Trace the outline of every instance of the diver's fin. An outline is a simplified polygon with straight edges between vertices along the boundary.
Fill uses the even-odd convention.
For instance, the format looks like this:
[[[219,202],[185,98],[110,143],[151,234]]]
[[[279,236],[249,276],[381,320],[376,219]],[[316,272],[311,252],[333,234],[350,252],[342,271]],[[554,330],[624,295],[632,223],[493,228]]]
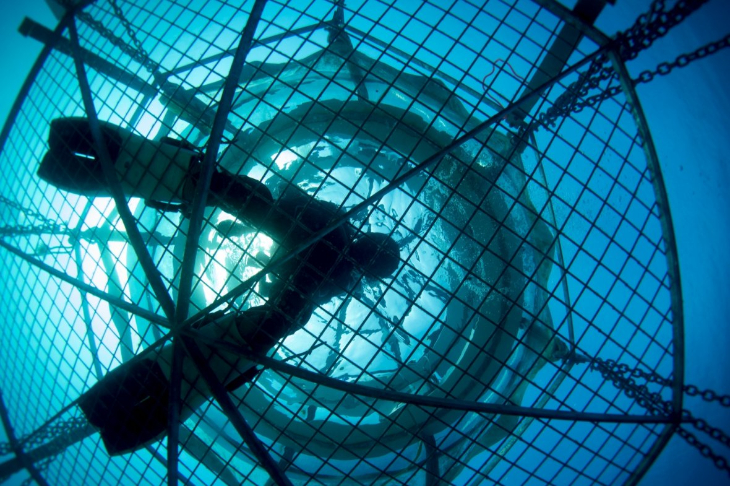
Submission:
[[[183,192],[188,181],[189,172],[200,159],[200,152],[190,143],[165,137],[158,141],[148,139],[121,127],[99,121],[102,135],[118,178],[127,197],[139,197],[149,201],[186,202]],[[89,119],[83,118],[60,118],[52,121],[49,136],[49,150],[43,159],[38,170],[39,177],[64,190],[89,197],[112,196],[103,173],[99,156],[92,138]]]

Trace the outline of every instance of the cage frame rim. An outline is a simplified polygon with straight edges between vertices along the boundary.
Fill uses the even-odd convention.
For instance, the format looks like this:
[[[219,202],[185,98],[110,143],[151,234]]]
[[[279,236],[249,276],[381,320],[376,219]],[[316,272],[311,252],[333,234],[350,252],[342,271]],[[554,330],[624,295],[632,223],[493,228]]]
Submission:
[[[674,366],[673,403],[675,410],[681,410],[683,400],[684,354],[684,319],[678,257],[670,209],[656,149],[639,99],[633,84],[629,82],[628,70],[614,49],[608,53],[615,68],[618,72],[623,91],[631,105],[631,112],[641,136],[648,169],[652,176],[651,180],[659,213],[658,217],[663,229],[662,235],[665,246],[664,256],[667,260],[670,285],[671,306],[673,322],[673,362]],[[0,134],[0,150],[4,149],[8,136],[38,74],[56,43],[45,43],[41,52],[26,78],[13,104]],[[681,422],[681,418],[677,416],[663,431],[626,482],[630,484],[637,484],[662,451]],[[555,0],[531,0],[535,3],[549,10],[562,20],[571,19],[571,23],[581,26],[581,32],[599,44],[606,42],[608,38],[596,28],[583,22]],[[95,2],[95,0],[83,0],[65,15],[74,18],[74,11]],[[53,32],[57,39],[62,37],[62,33],[65,27],[63,18]],[[2,421],[9,438],[12,433],[12,424]],[[34,478],[35,465],[31,463],[26,467]],[[23,452],[15,450],[18,458],[25,463]],[[320,22],[315,28],[323,27],[327,22]],[[4,401],[0,395],[3,410],[5,407]]]

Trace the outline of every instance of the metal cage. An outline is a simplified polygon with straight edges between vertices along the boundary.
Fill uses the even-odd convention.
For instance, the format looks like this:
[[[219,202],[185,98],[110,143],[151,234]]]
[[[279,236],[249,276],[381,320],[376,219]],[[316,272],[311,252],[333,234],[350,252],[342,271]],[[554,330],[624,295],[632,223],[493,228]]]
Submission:
[[[660,451],[675,428],[675,418],[622,391],[587,360],[613,360],[661,377],[683,376],[682,313],[672,226],[658,164],[633,87],[611,41],[592,27],[586,13],[547,0],[367,1],[101,1],[71,6],[54,33],[28,21],[22,30],[46,44],[2,133],[0,192],[1,297],[5,317],[1,332],[3,420],[12,446],[0,460],[0,472],[54,484],[157,484],[179,480],[195,484],[635,484]],[[183,211],[163,210],[112,181],[114,197],[84,197],[49,185],[35,174],[47,150],[51,120],[73,116],[108,121],[148,140],[179,139],[199,149],[204,171],[223,170],[263,182],[277,198],[289,185],[336,206],[353,227],[390,234],[400,245],[401,265],[391,278],[364,280],[357,290],[319,305],[308,321],[262,357],[225,340],[207,340],[193,324],[214,314],[240,312],[266,303],[265,285],[282,255],[270,237],[218,207],[200,207],[201,190]],[[170,417],[180,416],[182,366],[202,367],[200,349],[244,356],[257,364],[258,376],[233,392],[208,382],[212,397],[165,437],[133,453],[110,457],[76,404],[106,374],[140,356],[157,359],[168,349],[181,360],[171,367]],[[586,93],[616,92],[578,111],[565,110],[565,98],[582,87],[600,58],[611,73]],[[651,391],[681,411],[681,383],[650,384]],[[306,251],[327,229],[292,251]]]

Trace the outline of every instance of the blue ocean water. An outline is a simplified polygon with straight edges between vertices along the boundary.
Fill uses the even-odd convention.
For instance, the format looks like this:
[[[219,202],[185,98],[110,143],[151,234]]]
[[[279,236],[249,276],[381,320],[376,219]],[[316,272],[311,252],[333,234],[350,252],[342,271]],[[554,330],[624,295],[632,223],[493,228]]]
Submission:
[[[726,51],[642,86],[638,90],[657,149],[673,216],[682,280],[685,316],[686,382],[724,392],[730,389],[730,359],[726,350],[730,340],[726,317],[730,308],[729,258],[725,242],[730,233],[730,221],[728,217],[730,174],[724,143],[730,139],[730,101],[726,82],[730,69],[730,52]],[[712,40],[717,40],[727,33],[727,21],[730,17],[730,5],[725,0],[714,0],[698,13],[630,65],[630,72],[634,74]],[[725,484],[728,476],[713,469],[712,464],[675,436],[641,484]],[[610,34],[631,24],[636,16],[645,10],[650,2],[619,0],[616,7],[608,7],[597,23],[598,27]],[[730,423],[728,415],[695,399],[688,399],[686,407],[720,425]],[[13,30],[3,48],[17,54],[18,35]],[[26,14],[39,20],[43,3]],[[28,70],[18,67],[20,81]],[[13,60],[3,64],[17,66],[19,61]],[[17,4],[27,9],[32,4]]]
[[[727,393],[730,388],[730,328],[726,323],[730,312],[730,256],[727,243],[730,232],[730,158],[726,147],[730,139],[730,93],[727,82],[730,72],[730,48],[710,57],[639,87],[638,91],[656,147],[666,187],[675,230],[683,292],[686,357],[685,382]],[[730,1],[712,1],[628,66],[633,75],[727,35],[730,16]],[[679,437],[674,436],[641,484],[729,484],[730,480]],[[608,8],[596,25],[607,33],[621,28],[647,8],[648,2],[619,2],[616,8]],[[711,418],[711,422],[726,429],[730,423],[730,414],[716,405],[708,405],[697,399],[688,398],[684,404],[697,415]]]

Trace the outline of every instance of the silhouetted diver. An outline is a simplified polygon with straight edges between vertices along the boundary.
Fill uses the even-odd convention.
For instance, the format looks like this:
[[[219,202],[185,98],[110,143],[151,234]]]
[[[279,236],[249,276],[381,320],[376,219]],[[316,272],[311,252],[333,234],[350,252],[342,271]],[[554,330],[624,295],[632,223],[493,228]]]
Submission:
[[[281,339],[305,325],[316,308],[336,296],[352,292],[365,274],[379,279],[391,276],[400,263],[399,246],[390,236],[377,233],[360,233],[348,223],[338,227],[277,270],[278,279],[271,288],[267,303],[207,324],[199,330],[211,337],[250,347],[255,353],[265,353]],[[79,399],[79,405],[88,419],[99,431],[110,455],[130,452],[160,438],[166,433],[169,401],[171,348],[168,344],[157,356],[125,363],[109,373]],[[276,202],[263,182],[217,170],[211,180],[207,205],[219,207],[267,234],[283,248],[292,248],[330,224],[341,213],[334,204],[315,199],[292,185],[286,187]],[[126,195],[154,201],[190,202],[198,180],[200,153],[185,142],[167,138],[153,141],[106,122],[99,123],[112,163]],[[89,122],[86,118],[60,118],[52,121],[49,136],[49,150],[41,162],[37,175],[49,183],[70,192],[90,197],[111,196],[92,138]],[[252,364],[206,347],[211,366],[229,390],[253,378]],[[211,395],[193,365],[183,367],[183,420]]]

